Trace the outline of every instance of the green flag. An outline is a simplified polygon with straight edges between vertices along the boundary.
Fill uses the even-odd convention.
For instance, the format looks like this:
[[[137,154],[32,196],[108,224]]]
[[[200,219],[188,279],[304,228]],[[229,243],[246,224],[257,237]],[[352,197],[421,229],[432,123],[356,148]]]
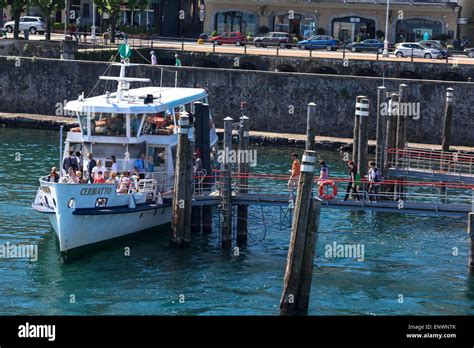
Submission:
[[[126,44],[121,44],[119,48],[119,53],[122,59],[126,59],[130,57],[131,56],[131,52],[130,47]]]

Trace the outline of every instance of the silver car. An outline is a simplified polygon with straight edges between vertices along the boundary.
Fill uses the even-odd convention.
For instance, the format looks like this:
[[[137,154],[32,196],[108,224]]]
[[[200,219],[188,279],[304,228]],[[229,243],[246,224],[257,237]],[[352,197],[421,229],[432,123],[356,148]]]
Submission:
[[[429,59],[434,58],[443,58],[443,54],[437,49],[432,48],[424,47],[417,43],[401,43],[396,45],[395,54],[398,57],[420,57]]]
[[[42,34],[46,31],[46,24],[42,21],[41,17],[28,16],[20,17],[19,26],[19,31],[28,30],[32,35],[37,33]],[[9,21],[4,24],[4,28],[8,33],[12,33],[14,29],[14,21]]]

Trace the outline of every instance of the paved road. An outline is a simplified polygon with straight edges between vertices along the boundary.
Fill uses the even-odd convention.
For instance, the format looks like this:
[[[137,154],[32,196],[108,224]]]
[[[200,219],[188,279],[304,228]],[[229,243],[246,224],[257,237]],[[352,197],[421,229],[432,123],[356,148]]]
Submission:
[[[342,50],[329,52],[325,50],[315,50],[311,52],[308,50],[301,50],[297,48],[287,49],[277,49],[273,47],[261,48],[257,48],[253,46],[239,47],[232,45],[215,46],[215,52],[218,53],[264,55],[292,57],[305,57],[326,58],[343,59],[343,54]],[[214,48],[211,44],[207,43],[203,44],[188,41],[184,43],[184,50],[188,51],[203,52],[212,52]],[[153,40],[153,48],[173,49],[182,50],[182,43],[175,41]],[[345,57],[349,59],[366,60],[377,60],[377,55],[374,53],[359,53],[345,52]],[[449,64],[474,64],[474,58],[469,58],[464,55],[455,55],[449,58]],[[138,47],[141,45],[150,47],[150,41],[135,39],[129,39],[129,45],[133,47]],[[446,59],[436,59],[414,58],[415,62],[426,62],[438,64],[446,64]],[[399,58],[391,54],[390,57],[386,58],[379,54],[378,59],[382,61],[411,61],[411,58]],[[63,40],[64,34],[58,34],[52,33],[52,40]],[[39,35],[30,35],[30,40],[42,40],[45,36]],[[100,36],[98,42],[101,41]]]

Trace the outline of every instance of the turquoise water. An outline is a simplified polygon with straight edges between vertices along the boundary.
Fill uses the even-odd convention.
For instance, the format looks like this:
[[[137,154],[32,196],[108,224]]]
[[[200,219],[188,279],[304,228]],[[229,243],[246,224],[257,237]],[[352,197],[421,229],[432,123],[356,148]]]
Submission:
[[[168,230],[162,229],[120,241],[65,265],[59,262],[58,243],[46,216],[33,212],[30,206],[37,188],[37,178],[58,162],[58,135],[54,132],[27,130],[0,129],[0,243],[29,243],[39,245],[39,262],[0,258],[0,315],[36,314],[53,315],[113,315],[124,314],[147,315],[278,315],[290,231],[287,222],[280,228],[280,212],[278,208],[250,207],[250,241],[237,257],[220,250],[217,232],[210,236],[194,235],[191,248],[184,250],[173,250],[168,245]],[[371,213],[356,213],[343,210],[323,210],[315,264],[309,313],[313,315],[418,315],[474,314],[474,277],[469,275],[467,267],[468,246],[465,219],[426,217],[381,213],[375,214],[373,228]],[[288,156],[291,149],[259,148],[256,171],[287,174],[290,164]],[[366,258],[361,262],[347,258],[325,258],[325,246],[334,243],[363,243]],[[330,165],[331,173],[344,175],[345,165],[338,153],[320,153]],[[130,247],[131,256],[124,256],[124,247]]]

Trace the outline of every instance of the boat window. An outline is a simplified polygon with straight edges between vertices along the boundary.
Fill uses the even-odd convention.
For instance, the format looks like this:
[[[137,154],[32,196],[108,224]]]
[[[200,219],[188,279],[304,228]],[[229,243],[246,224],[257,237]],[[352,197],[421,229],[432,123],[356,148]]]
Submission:
[[[143,127],[142,134],[147,135],[169,135],[173,134],[174,125],[173,118],[172,114],[168,112],[160,112],[162,113],[152,114],[148,115],[145,123]]]
[[[80,126],[82,130],[82,134],[86,135],[88,134],[87,131],[88,127],[87,126],[87,118],[88,114],[86,113],[81,113],[80,112],[79,117]]]
[[[152,171],[164,172],[166,169],[166,148],[164,147],[153,146],[149,146],[147,150],[147,154],[149,161],[153,166],[154,167]]]
[[[95,206],[98,208],[102,208],[107,206],[107,204],[108,198],[104,198],[100,197],[102,198],[97,198],[96,201]]]
[[[139,114],[131,114],[130,117],[130,127],[131,137],[137,137],[139,128],[142,120],[143,115]]]
[[[91,135],[110,136],[126,136],[126,114],[104,113],[98,113],[91,116]]]

